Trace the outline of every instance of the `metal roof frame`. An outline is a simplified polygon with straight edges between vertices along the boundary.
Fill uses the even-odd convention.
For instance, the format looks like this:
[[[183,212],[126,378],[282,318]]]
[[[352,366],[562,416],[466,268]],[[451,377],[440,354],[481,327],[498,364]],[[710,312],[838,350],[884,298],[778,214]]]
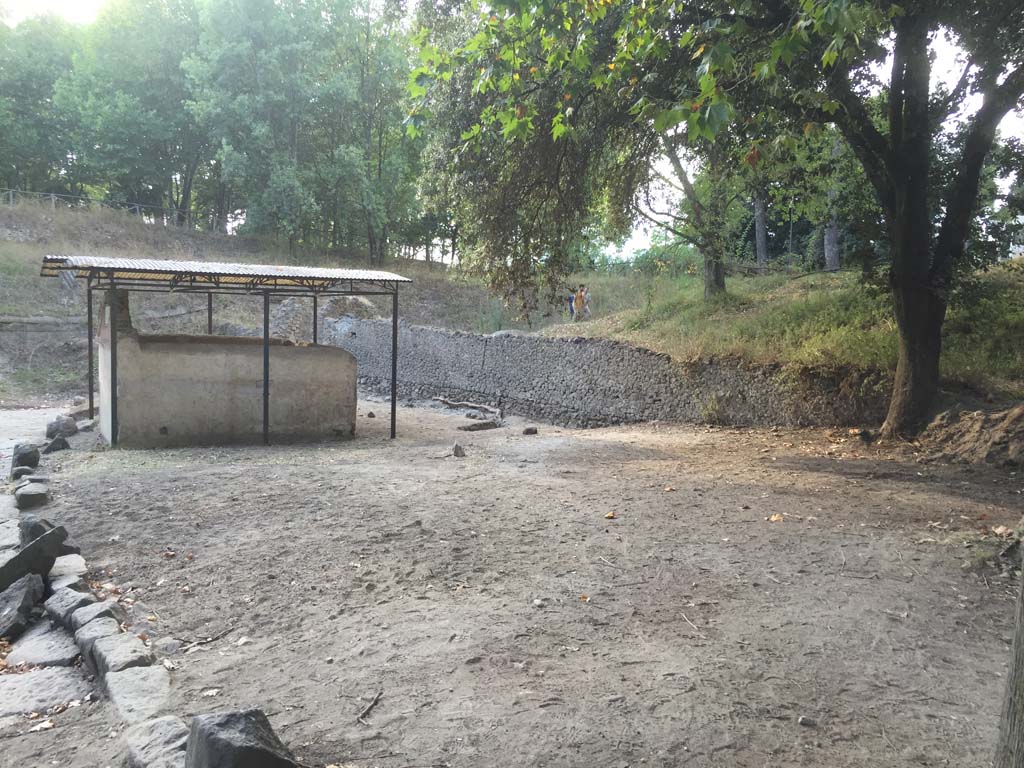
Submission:
[[[213,295],[218,294],[263,296],[263,443],[269,443],[270,296],[300,296],[311,298],[313,303],[313,344],[317,343],[318,324],[317,309],[319,296],[392,295],[391,394],[390,437],[396,438],[398,319],[399,285],[412,283],[411,279],[385,271],[256,264],[116,258],[75,255],[48,255],[43,258],[41,277],[57,277],[66,272],[87,281],[89,412],[94,417],[94,388],[93,291],[106,291],[203,293],[207,295],[207,332],[213,336]],[[110,303],[111,348],[110,361],[111,382],[116,382],[117,362],[117,300]],[[114,385],[111,394],[111,445],[117,445],[117,393]]]

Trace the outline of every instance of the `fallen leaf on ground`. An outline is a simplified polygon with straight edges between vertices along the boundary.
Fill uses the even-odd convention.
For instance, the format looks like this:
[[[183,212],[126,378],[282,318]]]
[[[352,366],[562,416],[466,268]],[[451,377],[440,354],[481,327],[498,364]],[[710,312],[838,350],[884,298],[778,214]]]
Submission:
[[[582,594],[579,599],[583,602],[590,602],[590,598],[587,594]]]
[[[765,518],[766,521],[773,522],[782,522],[784,519],[783,515],[776,513],[770,516]]]
[[[607,512],[604,517],[607,519],[616,519],[616,516],[615,512]]]

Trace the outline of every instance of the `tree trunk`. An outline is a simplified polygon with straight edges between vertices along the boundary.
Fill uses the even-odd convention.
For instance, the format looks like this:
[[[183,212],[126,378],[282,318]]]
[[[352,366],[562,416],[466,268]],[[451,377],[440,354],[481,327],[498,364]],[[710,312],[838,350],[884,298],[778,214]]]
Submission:
[[[1022,587],[1018,594],[1016,609],[1016,627],[1012,648],[1003,708],[1000,723],[999,736],[994,764],[994,768],[1019,768],[1024,762],[1024,579],[1022,579]]]
[[[888,413],[881,434],[888,438],[915,435],[926,425],[938,390],[941,346],[941,331],[947,304],[929,285],[910,279],[893,283],[894,308],[899,332],[898,361]]]
[[[725,293],[725,280],[724,265],[720,257],[716,255],[705,255],[704,260],[704,296],[705,300]]]
[[[758,190],[755,194],[754,201],[756,258],[758,269],[763,272],[767,270],[768,262],[767,210],[767,201],[763,190]]]
[[[839,235],[839,225],[835,214],[831,214],[826,226],[824,236],[824,250],[825,270],[830,272],[840,270]]]

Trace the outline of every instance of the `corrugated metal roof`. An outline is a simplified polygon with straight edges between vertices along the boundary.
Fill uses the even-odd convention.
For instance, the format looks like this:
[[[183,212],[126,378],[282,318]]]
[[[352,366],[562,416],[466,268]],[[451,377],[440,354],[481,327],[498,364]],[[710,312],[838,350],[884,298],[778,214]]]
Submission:
[[[239,286],[250,284],[261,287],[310,287],[323,288],[343,282],[372,283],[412,283],[411,279],[393,273],[373,270],[324,268],[283,265],[275,265],[97,257],[91,256],[48,256],[44,257],[41,275],[45,277],[57,276],[60,272],[69,271],[82,278],[91,277],[111,278],[115,281],[133,281],[159,283],[183,283],[198,286],[209,284]]]

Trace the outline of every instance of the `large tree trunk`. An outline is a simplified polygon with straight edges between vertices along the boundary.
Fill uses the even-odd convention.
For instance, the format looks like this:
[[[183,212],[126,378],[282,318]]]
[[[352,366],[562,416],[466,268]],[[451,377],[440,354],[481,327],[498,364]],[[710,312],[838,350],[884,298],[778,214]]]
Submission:
[[[718,255],[704,255],[704,297],[706,300],[725,293],[725,280],[724,265],[721,259]]]
[[[1016,628],[1012,645],[1011,658],[999,731],[999,737],[994,764],[994,768],[1018,768],[1024,764],[1024,579],[1022,579],[1022,586],[1018,594],[1016,613]]]
[[[763,272],[767,270],[768,262],[767,210],[767,201],[763,190],[758,190],[755,194],[754,201],[756,258],[758,269]]]
[[[899,334],[898,360],[890,406],[881,434],[889,438],[915,435],[926,425],[938,391],[942,325],[945,317],[946,304],[936,291],[911,279],[894,283],[893,290],[894,307]]]
[[[835,214],[832,214],[827,222],[824,235],[824,249],[825,271],[838,271],[840,267],[839,234],[839,225]]]

